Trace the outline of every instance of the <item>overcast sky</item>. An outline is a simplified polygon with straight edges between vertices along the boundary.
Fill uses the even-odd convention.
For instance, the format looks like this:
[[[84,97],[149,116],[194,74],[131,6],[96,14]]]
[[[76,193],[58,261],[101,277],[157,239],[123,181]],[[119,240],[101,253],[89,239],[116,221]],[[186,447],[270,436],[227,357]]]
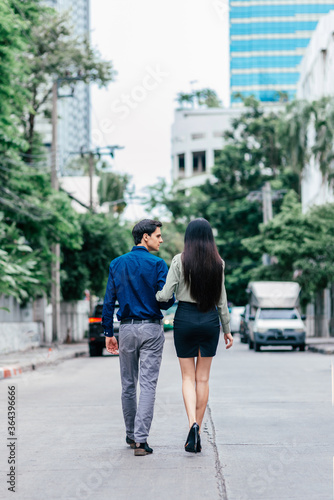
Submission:
[[[171,128],[177,93],[191,91],[190,81],[195,80],[194,88],[210,87],[216,91],[224,104],[228,106],[229,73],[228,28],[228,12],[225,0],[132,0],[93,0],[91,4],[91,17],[92,41],[105,59],[111,60],[117,73],[116,80],[105,90],[92,86],[92,146],[119,145],[124,146],[124,150],[116,152],[114,166],[116,171],[130,173],[138,194],[144,186],[155,184],[159,176],[171,181]],[[133,213],[135,219],[142,215]]]

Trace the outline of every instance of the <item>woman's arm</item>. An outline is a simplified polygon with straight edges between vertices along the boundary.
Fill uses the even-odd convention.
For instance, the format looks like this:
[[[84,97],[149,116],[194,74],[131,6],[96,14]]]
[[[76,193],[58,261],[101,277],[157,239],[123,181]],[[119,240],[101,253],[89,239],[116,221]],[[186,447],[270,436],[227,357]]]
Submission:
[[[174,257],[167,275],[166,282],[162,290],[156,293],[156,300],[161,302],[165,302],[172,298],[175,291],[179,283],[180,273],[178,263],[176,257]]]
[[[218,304],[217,307],[221,322],[224,334],[230,333],[230,319],[227,302],[227,298],[225,286],[224,272],[224,268],[225,266],[223,262],[222,283],[222,289],[220,299]]]

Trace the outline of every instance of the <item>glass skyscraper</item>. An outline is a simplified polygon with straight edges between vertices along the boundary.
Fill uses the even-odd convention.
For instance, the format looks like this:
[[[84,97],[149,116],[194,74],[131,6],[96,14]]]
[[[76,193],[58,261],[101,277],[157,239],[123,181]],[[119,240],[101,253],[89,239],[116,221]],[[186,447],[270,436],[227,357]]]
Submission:
[[[240,100],[234,94],[239,93],[245,96],[253,95],[261,101],[277,101],[281,92],[287,94],[289,99],[295,96],[296,86],[299,76],[299,65],[314,30],[320,17],[334,8],[334,0],[230,0],[230,78],[231,100],[232,105]]]
[[[58,126],[58,164],[63,174],[66,167],[66,163],[72,158],[71,153],[80,151],[80,148],[89,149],[90,145],[91,122],[90,121],[90,90],[88,85],[78,82],[76,85],[73,98],[58,99],[58,113],[59,117]],[[80,37],[84,35],[89,35],[90,25],[90,0],[44,0],[45,3],[59,11],[59,12],[68,11],[71,24],[73,28],[74,34]],[[68,94],[70,90],[66,89],[58,93]]]

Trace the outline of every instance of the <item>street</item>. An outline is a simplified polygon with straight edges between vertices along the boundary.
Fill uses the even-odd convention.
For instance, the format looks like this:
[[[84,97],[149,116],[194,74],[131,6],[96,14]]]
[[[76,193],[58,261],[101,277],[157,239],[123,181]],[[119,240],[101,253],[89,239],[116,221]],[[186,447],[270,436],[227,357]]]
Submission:
[[[2,431],[0,472],[2,477],[0,497],[20,500],[127,499],[143,498],[153,500],[177,499],[270,500],[333,500],[333,459],[334,451],[332,389],[332,365],[334,357],[315,353],[268,348],[256,353],[236,339],[233,348],[226,352],[222,337],[212,366],[209,402],[203,432],[203,452],[197,455],[185,453],[183,447],[187,432],[187,421],[181,393],[181,379],[171,335],[168,331],[158,387],[155,414],[149,441],[154,450],[153,456],[136,457],[126,445],[120,400],[119,358],[105,355],[101,358],[77,358],[24,373],[16,378],[1,381],[1,429],[6,430],[7,386],[16,385],[17,415],[17,472],[15,493],[9,492],[6,476],[9,471],[6,433]]]

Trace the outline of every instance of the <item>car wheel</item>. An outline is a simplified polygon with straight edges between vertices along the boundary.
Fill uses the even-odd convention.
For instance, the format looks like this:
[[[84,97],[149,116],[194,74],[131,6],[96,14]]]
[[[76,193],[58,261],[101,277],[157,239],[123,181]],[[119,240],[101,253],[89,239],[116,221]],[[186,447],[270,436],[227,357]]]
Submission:
[[[250,337],[248,339],[248,343],[249,349],[253,349],[254,348],[254,344]]]
[[[261,351],[260,350],[261,345],[259,343],[255,342],[254,343],[254,350],[257,352]]]
[[[301,344],[299,347],[300,352],[301,351],[305,351],[305,344]]]
[[[102,356],[103,348],[104,347],[94,344],[90,344],[89,347],[89,351],[90,357],[93,357]]]

